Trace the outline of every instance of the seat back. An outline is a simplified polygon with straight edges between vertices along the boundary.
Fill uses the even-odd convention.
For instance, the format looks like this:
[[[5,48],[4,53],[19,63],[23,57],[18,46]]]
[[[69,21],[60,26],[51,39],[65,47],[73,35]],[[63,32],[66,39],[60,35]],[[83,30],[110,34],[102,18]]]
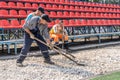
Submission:
[[[9,26],[10,25],[8,20],[3,19],[2,21],[1,19],[1,24],[0,25],[3,26]]]
[[[25,3],[25,7],[28,8],[32,7],[30,3]]]
[[[19,10],[19,15],[27,15],[25,10]]]
[[[21,2],[17,2],[17,7],[24,7],[23,3]]]
[[[15,2],[8,2],[8,6],[13,7],[17,6],[16,5]]]
[[[0,6],[4,6],[2,7],[7,6],[7,3],[3,1],[0,1]]]
[[[33,2],[32,7],[37,8],[38,8],[38,4],[34,3]]]
[[[12,25],[14,29],[14,26],[19,26],[19,21],[17,20],[11,20],[10,24],[11,22],[11,27]]]
[[[15,10],[10,10],[10,15],[18,15],[17,11]]]
[[[8,15],[8,11],[4,9],[1,9],[0,11],[0,15]]]

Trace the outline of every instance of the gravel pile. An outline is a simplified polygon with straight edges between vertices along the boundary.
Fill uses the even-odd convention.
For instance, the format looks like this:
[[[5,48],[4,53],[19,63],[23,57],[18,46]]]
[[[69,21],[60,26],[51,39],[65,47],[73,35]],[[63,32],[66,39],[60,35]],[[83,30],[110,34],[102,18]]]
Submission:
[[[17,67],[15,63],[16,61],[16,59],[10,60],[1,60],[0,63],[0,80],[82,80],[80,79],[84,80],[86,78],[101,74],[102,74],[113,71],[118,70],[120,70],[120,46],[114,46],[112,47],[108,47],[96,49],[85,50],[76,52],[73,53],[73,55],[77,57],[80,61],[85,61],[83,62],[87,63],[87,66],[78,66],[64,57],[60,55],[54,55],[52,56],[52,60],[57,64],[55,65],[51,65],[43,63],[43,58],[41,57],[30,57],[26,58],[25,63],[24,61],[25,67]]]

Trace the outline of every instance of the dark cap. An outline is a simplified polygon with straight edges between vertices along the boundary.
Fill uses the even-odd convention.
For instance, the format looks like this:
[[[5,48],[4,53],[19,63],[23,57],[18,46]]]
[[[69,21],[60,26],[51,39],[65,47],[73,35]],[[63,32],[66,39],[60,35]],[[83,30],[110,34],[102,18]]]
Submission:
[[[41,17],[43,19],[47,21],[47,22],[51,22],[51,20],[47,14],[42,14]]]
[[[37,10],[42,11],[40,12],[44,13],[44,8],[40,7],[39,6]]]

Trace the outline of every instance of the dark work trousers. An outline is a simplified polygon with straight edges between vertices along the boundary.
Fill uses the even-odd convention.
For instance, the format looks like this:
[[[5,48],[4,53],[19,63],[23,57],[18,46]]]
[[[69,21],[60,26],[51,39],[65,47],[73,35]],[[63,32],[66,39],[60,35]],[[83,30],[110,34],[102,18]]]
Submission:
[[[20,55],[17,60],[17,63],[22,63],[26,57],[29,50],[33,41],[33,39],[31,39],[29,34],[25,32],[24,39],[24,45],[20,53]],[[37,41],[36,41],[38,46],[39,46],[40,49],[44,58],[48,60],[49,59],[50,59],[49,55],[48,48],[47,46]],[[46,42],[42,36],[40,35],[41,34],[36,32],[34,33],[31,31],[34,35],[35,37],[46,43]]]

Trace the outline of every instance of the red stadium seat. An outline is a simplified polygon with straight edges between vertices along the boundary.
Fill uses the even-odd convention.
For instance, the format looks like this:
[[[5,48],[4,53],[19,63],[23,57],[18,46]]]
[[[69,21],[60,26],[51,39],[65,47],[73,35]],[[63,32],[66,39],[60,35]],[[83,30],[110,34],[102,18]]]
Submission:
[[[63,15],[63,13],[61,12],[57,12],[57,17],[62,17]]]
[[[50,13],[47,11],[45,11],[45,14],[49,15]]]
[[[92,6],[95,6],[95,3],[93,1]]]
[[[46,9],[51,9],[52,8],[51,4],[46,4]]]
[[[69,24],[70,26],[74,26],[75,25],[75,21],[73,20],[69,20]]]
[[[53,27],[54,24],[55,26],[55,22],[53,21],[51,22],[50,22],[48,26],[49,26],[49,28]]]
[[[91,16],[92,15],[88,12],[86,12],[85,14],[85,18],[86,17],[90,18]]]
[[[86,6],[84,9],[86,11],[90,10],[88,9],[90,8]]]
[[[21,27],[25,22],[25,20],[21,20]]]
[[[72,0],[70,0],[70,4],[74,5],[76,3]]]
[[[43,8],[47,7],[44,5],[46,4],[42,4],[38,5],[41,6]]]
[[[102,21],[101,19],[101,23],[103,24],[100,25],[104,25],[108,24],[105,22],[107,21],[103,19]]]
[[[8,6],[13,8],[17,6],[16,5],[14,2],[8,2]]]
[[[112,18],[112,14],[110,13],[108,13],[108,18]]]
[[[33,11],[32,10],[28,10],[27,13],[28,14],[32,13]]]
[[[93,24],[93,20],[87,20],[87,26],[92,26]]]
[[[80,6],[80,10],[83,11],[84,11],[84,7],[82,6]]]
[[[74,12],[70,12],[70,17],[74,17],[75,15],[75,13]]]
[[[58,9],[58,6],[56,5],[52,5],[53,10],[54,9]]]
[[[8,28],[10,25],[8,20],[1,20],[0,23],[1,21],[0,27],[3,28]]]
[[[107,13],[104,13],[104,18],[108,18],[108,17]]]
[[[2,16],[6,17],[9,16],[8,13],[8,11],[3,9],[1,9],[0,12],[0,16],[4,17]]]
[[[80,15],[81,17],[85,17],[87,15],[83,12],[81,12]]]
[[[19,17],[19,16],[16,10],[10,10],[9,13],[10,11],[10,16],[13,17]]]
[[[65,4],[64,9],[69,10],[70,9],[68,5],[66,5]]]
[[[37,8],[38,8],[38,4],[36,3],[34,3],[33,2],[32,7]]]
[[[104,18],[104,13],[100,13],[100,17],[103,18]]]
[[[79,5],[83,5],[83,2],[81,1],[79,1]]]
[[[77,1],[75,1],[75,5],[78,5],[80,3]]]
[[[55,3],[59,3],[61,1],[59,0],[55,0]]]
[[[81,21],[81,26],[83,26],[87,25],[87,20],[83,19]]]
[[[63,5],[59,5],[59,9],[63,9]]]
[[[47,0],[50,2],[54,2],[54,0]]]
[[[25,7],[27,8],[31,8],[32,7],[30,3],[25,3]]]
[[[112,25],[112,20],[108,20],[108,25]]]
[[[50,17],[56,17],[57,15],[55,11],[51,11],[50,13]]]
[[[120,25],[120,20],[116,20],[116,24],[119,25]]]
[[[63,20],[64,26],[69,26],[69,21],[67,20]]]
[[[95,7],[93,9],[94,13],[96,11],[98,11],[98,9],[99,8]],[[100,9],[100,11],[101,11],[101,10]]]
[[[117,12],[120,12],[120,9],[117,9]]]
[[[21,2],[17,2],[17,7],[24,7],[23,3]]]
[[[66,1],[64,0],[60,0],[61,3],[64,3]]]
[[[109,8],[105,8],[105,12],[109,12]]]
[[[7,6],[7,3],[3,1],[0,1],[0,6],[3,7]]]
[[[49,0],[43,0],[43,2],[49,2]]]
[[[112,17],[115,18],[116,18],[117,14],[115,13],[113,13]]]
[[[55,24],[58,24],[60,20],[58,18],[56,21],[55,19]]]
[[[89,11],[93,11],[93,7],[89,7]]]
[[[63,17],[69,17],[69,12],[65,11],[63,13]]]
[[[112,20],[112,24],[115,25],[116,25],[116,21],[114,20]]]
[[[116,14],[117,18],[120,18],[120,14],[118,13]]]
[[[98,7],[97,10],[99,13],[101,11],[101,7]]]
[[[98,24],[96,19],[91,20],[93,21],[93,24],[91,25],[97,26]]]
[[[18,20],[11,20],[10,25],[11,23],[11,28],[20,28],[20,25]]]
[[[84,5],[88,5],[88,2],[83,2]]]
[[[75,12],[75,16],[78,17],[80,17],[80,13],[79,12]]]
[[[81,22],[78,18],[76,21],[75,19],[75,24],[76,26],[80,26]]]
[[[74,10],[76,8],[74,6],[70,6],[70,10]]]
[[[113,12],[113,9],[111,8],[108,10],[111,12]]]
[[[26,17],[27,15],[25,10],[19,10],[19,16],[22,17]]]
[[[91,6],[92,4],[92,2],[88,2],[88,4],[86,5]]]
[[[75,10],[79,10],[79,6],[75,6]]]
[[[100,13],[95,13],[95,15],[97,18],[101,18]]]

